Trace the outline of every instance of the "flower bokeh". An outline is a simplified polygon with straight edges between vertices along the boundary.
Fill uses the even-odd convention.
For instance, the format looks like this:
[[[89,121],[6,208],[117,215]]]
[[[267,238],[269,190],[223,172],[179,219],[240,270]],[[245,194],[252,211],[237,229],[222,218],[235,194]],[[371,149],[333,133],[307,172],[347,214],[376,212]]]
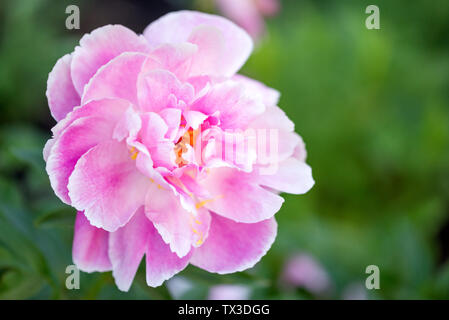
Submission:
[[[305,162],[306,153],[303,141],[294,131],[294,124],[277,105],[280,93],[255,80],[236,74],[252,51],[252,40],[245,31],[225,18],[191,11],[181,11],[167,14],[149,25],[141,36],[118,24],[101,27],[83,37],[74,52],[63,57],[56,63],[48,78],[47,95],[50,110],[57,123],[52,130],[53,135],[44,148],[46,167],[53,190],[60,199],[78,210],[73,243],[73,260],[80,269],[87,272],[112,270],[118,289],[128,291],[143,256],[146,260],[146,281],[149,286],[158,286],[190,264],[209,271],[222,274],[245,270],[255,265],[270,248],[276,236],[277,226],[274,216],[284,201],[279,192],[303,194],[314,185],[310,167]]]
[[[308,158],[317,184],[303,196],[283,194],[285,200],[280,211],[275,215],[278,228],[276,239],[269,251],[254,267],[246,271],[223,275],[211,273],[191,265],[159,287],[148,287],[145,278],[145,263],[143,259],[128,293],[118,290],[111,272],[79,272],[80,288],[72,291],[67,289],[67,266],[73,271],[72,247],[76,210],[59,199],[51,187],[41,152],[55,123],[49,111],[45,94],[48,74],[59,58],[73,51],[84,34],[108,24],[120,24],[139,34],[151,22],[169,12],[190,8],[224,14],[210,6],[215,0],[194,1],[188,0],[165,1],[91,0],[59,1],[1,0],[0,7],[2,19],[0,37],[0,208],[0,299],[62,299],[66,300],[95,299],[206,299],[212,287],[223,284],[250,286],[252,299],[323,299],[303,289],[285,286],[282,278],[285,262],[297,252],[307,252],[323,265],[333,286],[325,299],[449,299],[449,213],[448,209],[449,146],[448,43],[445,37],[449,15],[449,2],[444,0],[427,1],[419,0],[404,13],[404,4],[400,1],[380,2],[381,30],[366,30],[364,4],[357,1],[281,0],[282,10],[266,24],[266,35],[239,72],[279,90],[282,94],[279,103],[307,144]],[[64,22],[67,4],[79,5],[81,15],[80,29],[67,30]],[[366,265],[377,264],[381,272],[381,290],[366,290]],[[179,297],[170,286],[180,278],[186,280],[192,287]]]
[[[270,17],[276,15],[280,9],[280,0],[215,0],[218,8],[224,15],[235,22],[243,28],[256,40],[260,38],[265,31],[265,23],[264,21],[265,17]]]

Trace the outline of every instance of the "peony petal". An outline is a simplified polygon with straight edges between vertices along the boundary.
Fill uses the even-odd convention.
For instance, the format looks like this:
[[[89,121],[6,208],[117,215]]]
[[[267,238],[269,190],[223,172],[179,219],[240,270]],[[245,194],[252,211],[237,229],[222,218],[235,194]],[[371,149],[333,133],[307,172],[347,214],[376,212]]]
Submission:
[[[206,25],[202,25],[195,28],[189,37],[188,41],[196,45],[198,50],[192,58],[192,62],[189,75],[192,77],[204,75],[213,76],[219,76],[226,73],[226,65],[221,62],[226,61],[225,52],[225,41],[222,33],[218,28]]]
[[[177,137],[180,124],[182,111],[179,109],[171,108],[167,108],[160,111],[159,114],[164,120],[168,127],[168,131],[166,133],[165,138],[166,138],[172,141]]]
[[[181,258],[187,255],[191,249],[192,244],[199,242],[202,243],[207,235],[209,224],[209,216],[207,211],[202,210],[197,214],[187,211],[181,204],[181,199],[170,190],[154,185],[148,193],[146,199],[145,209],[147,217],[152,221],[165,243],[169,244],[171,251],[177,254]],[[198,224],[203,226],[199,239],[198,236],[199,231],[195,226],[196,221],[201,222]]]
[[[176,274],[184,269],[188,264],[193,251],[192,249],[187,255],[180,259],[175,253],[171,252],[170,248],[162,239],[160,235],[152,224],[148,230],[149,238],[146,254],[146,281],[149,286],[154,287],[160,286],[164,281],[169,279]]]
[[[245,129],[251,122],[265,111],[265,107],[260,99],[254,99],[244,94],[244,91],[241,85],[237,82],[231,80],[215,84],[208,92],[206,95],[199,99],[197,99],[191,107],[192,110],[199,111],[207,115],[212,115],[217,112],[219,112],[220,126],[223,129]]]
[[[80,118],[93,116],[98,117],[111,119],[111,121],[115,122],[120,119],[122,115],[131,105],[128,101],[119,99],[103,99],[96,101],[91,101],[81,106],[77,107],[71,112],[63,119],[56,124],[52,129],[53,134],[55,138],[59,137],[62,132],[68,127],[76,120]]]
[[[307,153],[305,144],[301,136],[298,144],[295,148],[294,152],[293,153],[293,157],[299,160],[305,162],[305,161],[307,157]]]
[[[110,141],[99,144],[81,157],[69,179],[68,188],[72,205],[79,210],[84,210],[86,216],[92,225],[99,227],[111,232],[126,224],[140,206],[144,204],[146,192],[150,183],[147,178],[138,171],[129,151],[125,143],[119,143],[115,141]]]
[[[240,83],[245,87],[245,91],[248,95],[253,96],[257,96],[261,98],[266,106],[269,107],[276,106],[279,101],[280,95],[279,91],[269,87],[262,83],[258,81],[239,74],[236,74],[232,79]]]
[[[193,265],[211,272],[215,272],[221,274],[231,273],[245,270],[252,267],[264,256],[271,246],[275,239],[277,231],[277,223],[273,218],[255,223],[238,223],[228,219],[212,214],[212,220],[208,239],[200,248],[196,249],[190,261]]]
[[[257,141],[254,132],[244,132],[240,130],[232,131],[224,131],[216,127],[212,127],[212,128],[204,130],[201,137],[197,137],[195,146],[198,151],[202,148],[198,146],[200,142],[203,143],[202,140],[207,141],[200,155],[196,154],[197,159],[201,155],[201,160],[204,165],[209,168],[226,167],[238,168],[239,169],[246,172],[251,172],[253,165],[257,159]]]
[[[50,138],[52,139],[47,140],[46,144],[44,146],[43,153],[43,157],[45,161],[47,161],[50,154],[52,148],[56,140],[54,138]]]
[[[141,115],[142,122],[142,129],[140,133],[141,137],[142,143],[148,147],[163,139],[168,130],[168,126],[167,125],[161,116],[156,113],[152,112],[148,112]]]
[[[76,47],[73,55],[73,59],[71,69],[71,73],[74,85],[80,96],[83,96],[84,87],[94,75],[100,67],[107,63],[114,58],[124,52],[149,52],[149,48],[147,43],[143,37],[137,35],[132,31],[127,28],[120,25],[108,25],[94,30],[91,34],[84,35],[80,41],[80,46]]]
[[[175,189],[164,179],[163,175],[158,170],[162,168],[168,171],[168,170],[162,167],[154,168],[153,162],[151,157],[148,151],[145,146],[140,145],[139,147],[139,142],[132,142],[130,145],[136,148],[139,152],[136,159],[136,168],[152,182],[153,181],[162,187],[168,189]]]
[[[143,144],[147,147],[154,165],[157,167],[163,166],[169,169],[173,169],[176,165],[175,162],[174,143],[164,137],[168,131],[168,127],[162,117],[156,113],[152,112],[142,114],[142,129],[140,132],[140,138]]]
[[[192,101],[194,94],[194,88],[188,83],[181,83],[174,74],[166,70],[161,69],[157,69],[148,72],[145,76],[141,76],[138,83],[138,96],[140,108],[145,111],[159,112],[165,108],[175,108],[184,109]]]
[[[113,138],[119,141],[123,141],[126,138],[135,139],[142,126],[141,118],[138,112],[136,112],[134,108],[130,106],[124,113],[122,118],[118,122],[114,129]]]
[[[295,151],[295,149],[302,140],[298,134],[294,132],[294,124],[278,106],[270,106],[265,109],[265,112],[259,115],[249,124],[249,128],[254,129],[257,134],[258,146],[258,163],[261,164],[273,163],[284,160],[291,156]]]
[[[206,75],[201,75],[203,76],[197,76],[188,78],[187,81],[193,86],[195,93],[195,99],[198,99],[204,96],[209,90],[213,81],[212,78]]]
[[[51,185],[57,196],[65,203],[70,204],[71,201],[68,195],[67,185],[69,177],[74,169],[75,165],[81,156],[94,146],[103,141],[111,139],[113,130],[115,123],[107,119],[99,117],[88,117],[86,118],[81,118],[73,122],[61,135],[55,142],[48,157],[46,165],[46,169],[49,176]]]
[[[46,95],[48,100],[50,111],[54,119],[58,121],[64,118],[68,113],[72,111],[74,107],[80,105],[80,97],[73,84],[70,72],[70,68],[72,61],[72,56],[69,53],[58,60],[48,77]]]
[[[78,212],[76,218],[74,233],[73,248],[73,261],[79,269],[85,272],[96,272],[94,271],[102,272],[111,270],[112,266],[109,258],[108,251],[109,232],[99,228],[92,226],[82,212]]]
[[[171,252],[168,245],[164,243],[157,231],[145,215],[142,207],[125,226],[110,234],[109,247],[109,254],[112,264],[114,279],[119,289],[123,291],[128,291],[142,259],[144,254],[146,254],[146,277],[148,285],[154,287],[159,286],[165,281],[186,267],[191,257],[191,252],[181,259]]]
[[[182,115],[184,115],[186,122],[188,126],[195,130],[208,118],[208,116],[198,111],[187,111]]]
[[[211,169],[206,179],[201,182],[201,186],[210,192],[212,197],[211,201],[204,205],[206,208],[218,214],[237,222],[252,223],[258,222],[272,217],[280,208],[284,200],[283,198],[259,186],[254,178],[236,169],[226,168],[220,168],[216,169]]]
[[[284,130],[274,129],[258,129],[252,132],[255,137],[257,141],[257,164],[262,165],[277,165],[277,163],[286,159],[292,156],[301,139],[295,132],[289,132]],[[249,129],[248,132],[251,132]]]
[[[312,170],[307,164],[292,157],[280,162],[276,171],[274,174],[253,174],[258,184],[280,191],[295,194],[303,194],[310,190],[315,183],[312,176]],[[254,172],[258,172],[257,168]]]
[[[239,70],[245,62],[252,50],[253,46],[252,40],[245,31],[227,19],[217,16],[204,13],[189,11],[180,11],[167,14],[152,23],[145,29],[144,34],[150,45],[153,48],[165,43],[169,43],[173,44],[182,43],[188,40],[195,28],[202,26],[209,26],[217,28],[223,34],[224,42],[223,52],[221,56],[224,58],[220,66],[224,76],[231,76]]]
[[[185,43],[173,44],[163,44],[151,52],[151,57],[145,63],[141,71],[145,73],[154,69],[165,69],[175,74],[178,79],[185,80],[189,76],[192,64],[192,59],[199,48],[193,43],[183,42]]]
[[[171,190],[160,188],[162,187],[152,187],[147,195],[145,209],[147,217],[152,221],[165,243],[169,244],[171,251],[175,253],[181,258],[187,255],[191,249],[192,237],[192,232],[189,227],[191,218],[189,213],[181,206],[180,201]]]
[[[97,100],[105,98],[118,98],[130,101],[135,105],[138,105],[137,92],[137,79],[143,64],[147,57],[144,53],[122,53],[101,67],[85,87],[84,93],[82,97],[82,102],[83,104],[91,100]]]
[[[141,207],[126,225],[111,233],[109,241],[109,255],[111,260],[114,279],[119,289],[123,291],[128,291],[144,254],[147,250],[149,239],[152,239],[151,232],[153,228],[151,223],[146,217],[144,213],[143,207]]]
[[[282,109],[276,106],[272,106],[266,108],[264,113],[260,115],[251,122],[250,127],[254,128],[261,129],[265,128],[282,130],[288,132],[294,131],[294,124],[287,116]]]

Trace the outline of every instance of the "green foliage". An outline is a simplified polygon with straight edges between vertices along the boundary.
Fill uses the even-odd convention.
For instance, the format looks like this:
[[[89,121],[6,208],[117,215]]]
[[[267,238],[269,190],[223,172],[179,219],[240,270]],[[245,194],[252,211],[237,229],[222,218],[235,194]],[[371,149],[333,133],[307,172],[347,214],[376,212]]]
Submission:
[[[448,244],[449,218],[449,55],[447,38],[449,7],[448,1],[383,1],[378,3],[381,14],[381,30],[367,30],[364,26],[368,1],[283,1],[283,11],[268,22],[268,34],[259,44],[242,72],[264,82],[282,93],[280,105],[296,124],[296,131],[301,134],[307,144],[308,162],[312,167],[316,185],[306,196],[285,195],[285,204],[277,216],[279,227],[277,241],[258,265],[249,271],[228,275],[211,274],[190,266],[181,275],[194,283],[194,288],[184,294],[184,298],[204,299],[210,286],[218,284],[244,284],[252,288],[252,298],[283,299],[317,298],[312,293],[284,288],[280,281],[283,266],[288,258],[297,252],[308,252],[323,264],[333,284],[329,298],[341,298],[343,290],[353,283],[365,283],[365,266],[374,264],[380,267],[381,289],[368,292],[368,297],[374,299],[449,299],[449,275]],[[81,290],[67,290],[65,268],[71,263],[71,245],[75,211],[60,202],[51,190],[42,157],[42,149],[53,124],[45,100],[46,78],[57,58],[72,50],[81,36],[64,29],[65,1],[6,0],[0,4],[0,224],[0,299],[170,299],[167,287],[147,288],[142,267],[129,293],[117,291],[110,273],[81,274]],[[445,227],[446,237],[440,236]]]

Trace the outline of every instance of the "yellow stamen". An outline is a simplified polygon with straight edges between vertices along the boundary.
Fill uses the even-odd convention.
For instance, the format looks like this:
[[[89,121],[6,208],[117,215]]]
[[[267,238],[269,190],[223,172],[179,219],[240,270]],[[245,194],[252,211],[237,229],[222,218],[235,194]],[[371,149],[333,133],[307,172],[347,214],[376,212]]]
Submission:
[[[224,197],[224,195],[219,195],[211,199],[208,199],[200,201],[195,204],[196,209],[199,209],[206,205],[206,204],[216,200]]]
[[[131,158],[132,160],[136,160],[136,159],[138,155],[139,151],[136,150],[135,147],[132,147],[129,151],[131,154]]]
[[[194,148],[195,148],[195,141],[198,135],[198,130],[194,130],[190,127],[178,141],[175,146],[174,150],[176,158],[175,163],[180,167],[184,166],[185,165],[189,163],[183,158],[183,154],[188,151],[187,146],[188,145],[189,145]]]
[[[196,209],[199,209],[206,205],[206,204],[211,202],[215,200],[213,199],[207,199],[196,203],[195,205]]]
[[[163,187],[159,184],[157,184],[157,188],[160,189],[164,189],[164,187]],[[155,183],[155,180],[152,178],[148,179],[153,183]]]
[[[196,243],[196,245],[201,245],[203,242],[203,236],[202,232],[198,232],[196,229],[192,228],[192,231],[199,236],[199,238]]]

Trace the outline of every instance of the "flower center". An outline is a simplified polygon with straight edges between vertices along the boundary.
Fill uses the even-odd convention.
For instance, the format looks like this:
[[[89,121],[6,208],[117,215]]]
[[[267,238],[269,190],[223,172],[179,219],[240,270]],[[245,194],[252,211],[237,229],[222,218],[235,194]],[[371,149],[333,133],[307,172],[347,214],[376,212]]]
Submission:
[[[180,137],[174,148],[175,153],[176,157],[175,161],[178,166],[181,167],[189,163],[188,162],[188,161],[183,158],[183,154],[187,152],[188,150],[188,145],[190,145],[193,149],[195,145],[195,141],[198,134],[198,130],[194,130],[190,127],[184,134],[182,137]]]

